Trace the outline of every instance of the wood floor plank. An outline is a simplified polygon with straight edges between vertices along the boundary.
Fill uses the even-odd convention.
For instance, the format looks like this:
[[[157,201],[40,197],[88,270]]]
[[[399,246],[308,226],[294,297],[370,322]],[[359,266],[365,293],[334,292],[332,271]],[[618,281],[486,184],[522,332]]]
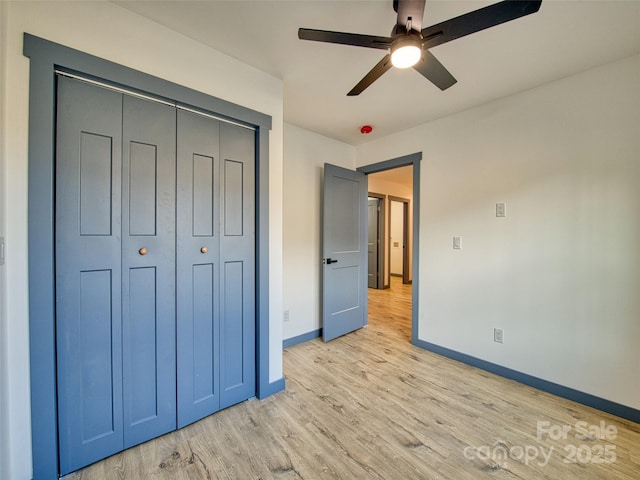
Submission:
[[[284,350],[287,389],[262,401],[251,400],[224,410],[180,430],[128,450],[68,476],[72,480],[169,479],[247,479],[306,480],[325,479],[474,480],[491,479],[528,480],[638,480],[640,476],[640,429],[639,425],[425,351],[410,344],[411,289],[393,277],[391,290],[369,290],[369,326],[325,344],[319,338]],[[618,429],[614,439],[603,440],[593,435],[578,439],[575,435],[577,421],[590,426],[603,422]],[[538,437],[538,421],[553,427],[572,429],[566,438]],[[598,464],[600,447],[615,455],[615,461]]]

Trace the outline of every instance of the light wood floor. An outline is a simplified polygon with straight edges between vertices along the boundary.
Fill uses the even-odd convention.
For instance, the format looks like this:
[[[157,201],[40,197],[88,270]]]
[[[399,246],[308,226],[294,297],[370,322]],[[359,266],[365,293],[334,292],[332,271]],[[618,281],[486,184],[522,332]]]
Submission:
[[[410,288],[394,282],[391,290],[370,291],[370,314],[368,327],[325,344],[318,339],[284,350],[284,367],[287,389],[262,401],[251,400],[217,413],[197,423],[104,460],[68,477],[74,479],[421,479],[475,480],[480,479],[521,479],[586,480],[595,479],[638,480],[640,476],[640,425],[603,413],[444,358],[410,345]],[[602,440],[593,433],[587,438],[576,439],[576,422],[618,429],[614,439]],[[548,422],[547,428],[571,427],[566,439],[537,438],[537,422]]]

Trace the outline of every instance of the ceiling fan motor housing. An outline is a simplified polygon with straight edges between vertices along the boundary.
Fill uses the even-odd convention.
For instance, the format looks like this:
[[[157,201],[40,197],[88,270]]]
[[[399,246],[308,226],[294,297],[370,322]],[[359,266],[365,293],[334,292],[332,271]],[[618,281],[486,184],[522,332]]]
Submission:
[[[422,38],[419,32],[415,32],[414,30],[399,36],[394,39],[390,50],[392,64],[398,68],[408,68],[414,66],[419,60],[422,53]]]

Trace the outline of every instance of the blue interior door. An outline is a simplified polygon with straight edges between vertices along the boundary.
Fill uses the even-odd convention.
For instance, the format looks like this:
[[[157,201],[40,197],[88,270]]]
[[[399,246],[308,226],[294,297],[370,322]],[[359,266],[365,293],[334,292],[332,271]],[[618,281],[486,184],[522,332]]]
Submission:
[[[227,123],[220,123],[221,186],[220,191],[220,319],[220,390],[221,394],[220,407],[224,408],[254,396],[256,391],[255,304],[255,269],[255,162],[256,154],[254,130]]]
[[[323,263],[322,296],[323,340],[327,341],[365,326],[367,321],[367,178],[364,174],[325,163],[324,172],[322,233]]]
[[[59,78],[58,91],[56,173],[56,310],[59,451],[60,469],[63,475],[123,449],[121,292],[121,204],[122,98],[120,94],[66,78]]]
[[[60,472],[65,474],[256,395],[255,284],[255,131],[63,77],[59,81],[56,171],[56,241],[57,363]]]
[[[58,89],[56,177],[56,304],[58,404],[60,471],[65,474],[126,448],[176,429],[175,319],[175,109],[62,77]]]
[[[178,426],[183,427],[220,409],[219,379],[220,375],[219,353],[220,349],[220,279],[219,195],[220,190],[219,121],[184,111],[178,111],[177,234],[177,333],[178,363]]]
[[[175,268],[176,109],[165,105],[124,95],[123,100],[122,266],[122,294],[124,433],[124,447],[127,448],[175,429],[176,425]]]
[[[177,278],[178,392],[178,426],[181,427],[255,395],[255,160],[255,131],[180,110],[178,116]]]

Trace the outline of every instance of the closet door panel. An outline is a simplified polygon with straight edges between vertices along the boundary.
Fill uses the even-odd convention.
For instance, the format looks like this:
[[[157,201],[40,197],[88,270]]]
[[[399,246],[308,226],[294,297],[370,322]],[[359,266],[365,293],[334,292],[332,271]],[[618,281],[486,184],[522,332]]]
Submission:
[[[157,418],[159,414],[158,381],[158,352],[156,346],[159,337],[163,333],[158,331],[157,324],[156,306],[158,302],[156,292],[158,280],[155,267],[130,268],[128,281],[129,291],[127,308],[129,320],[127,327],[127,338],[126,342],[130,350],[127,365],[128,394],[126,401],[128,408],[128,420],[131,425],[138,425],[148,420]]]
[[[218,363],[214,358],[217,349],[215,345],[217,334],[213,320],[216,316],[214,309],[214,289],[217,284],[215,280],[213,264],[194,264],[192,268],[192,291],[193,308],[192,327],[193,331],[191,352],[193,360],[192,376],[194,380],[191,399],[195,406],[207,402],[211,403],[213,411],[217,410],[217,402],[213,401],[217,398],[217,374],[216,370]]]
[[[234,125],[220,124],[220,153],[223,184],[221,186],[221,223],[220,247],[221,277],[221,311],[220,332],[221,366],[220,380],[221,384],[221,409],[249,398],[255,394],[255,172],[255,131]]]
[[[247,326],[244,321],[245,311],[245,298],[246,294],[244,282],[245,274],[244,270],[246,261],[225,261],[224,266],[224,297],[223,304],[224,308],[223,315],[223,333],[225,342],[223,348],[224,356],[222,360],[224,367],[224,382],[226,392],[242,387],[246,381],[245,374],[245,349],[243,343],[245,339],[245,330]]]
[[[163,179],[158,177],[158,145],[151,145],[133,141],[129,141],[129,193],[127,206],[129,219],[129,236],[157,236],[157,208],[158,200],[157,193],[158,181]]]
[[[124,95],[123,108],[123,142],[122,221],[123,361],[124,443],[126,448],[176,429],[175,304],[175,152],[176,113],[173,107]]]
[[[219,198],[220,194],[219,121],[188,112],[178,110],[177,190],[177,277],[178,421],[179,428],[217,411],[220,407],[219,379],[220,373],[220,279]]]
[[[121,161],[121,132],[122,98],[120,94],[60,76],[58,83],[56,167],[56,329],[59,453],[61,474],[65,474],[123,449],[122,409],[120,285],[121,271],[120,253]]]
[[[202,155],[196,153],[192,153],[192,166],[193,170],[192,179],[191,197],[192,215],[192,237],[213,237],[217,226],[213,224],[217,216],[213,214],[217,204],[218,189],[217,186],[218,176],[217,165],[218,159],[217,157]],[[211,134],[217,135],[217,127]],[[208,152],[212,154],[215,152]]]

